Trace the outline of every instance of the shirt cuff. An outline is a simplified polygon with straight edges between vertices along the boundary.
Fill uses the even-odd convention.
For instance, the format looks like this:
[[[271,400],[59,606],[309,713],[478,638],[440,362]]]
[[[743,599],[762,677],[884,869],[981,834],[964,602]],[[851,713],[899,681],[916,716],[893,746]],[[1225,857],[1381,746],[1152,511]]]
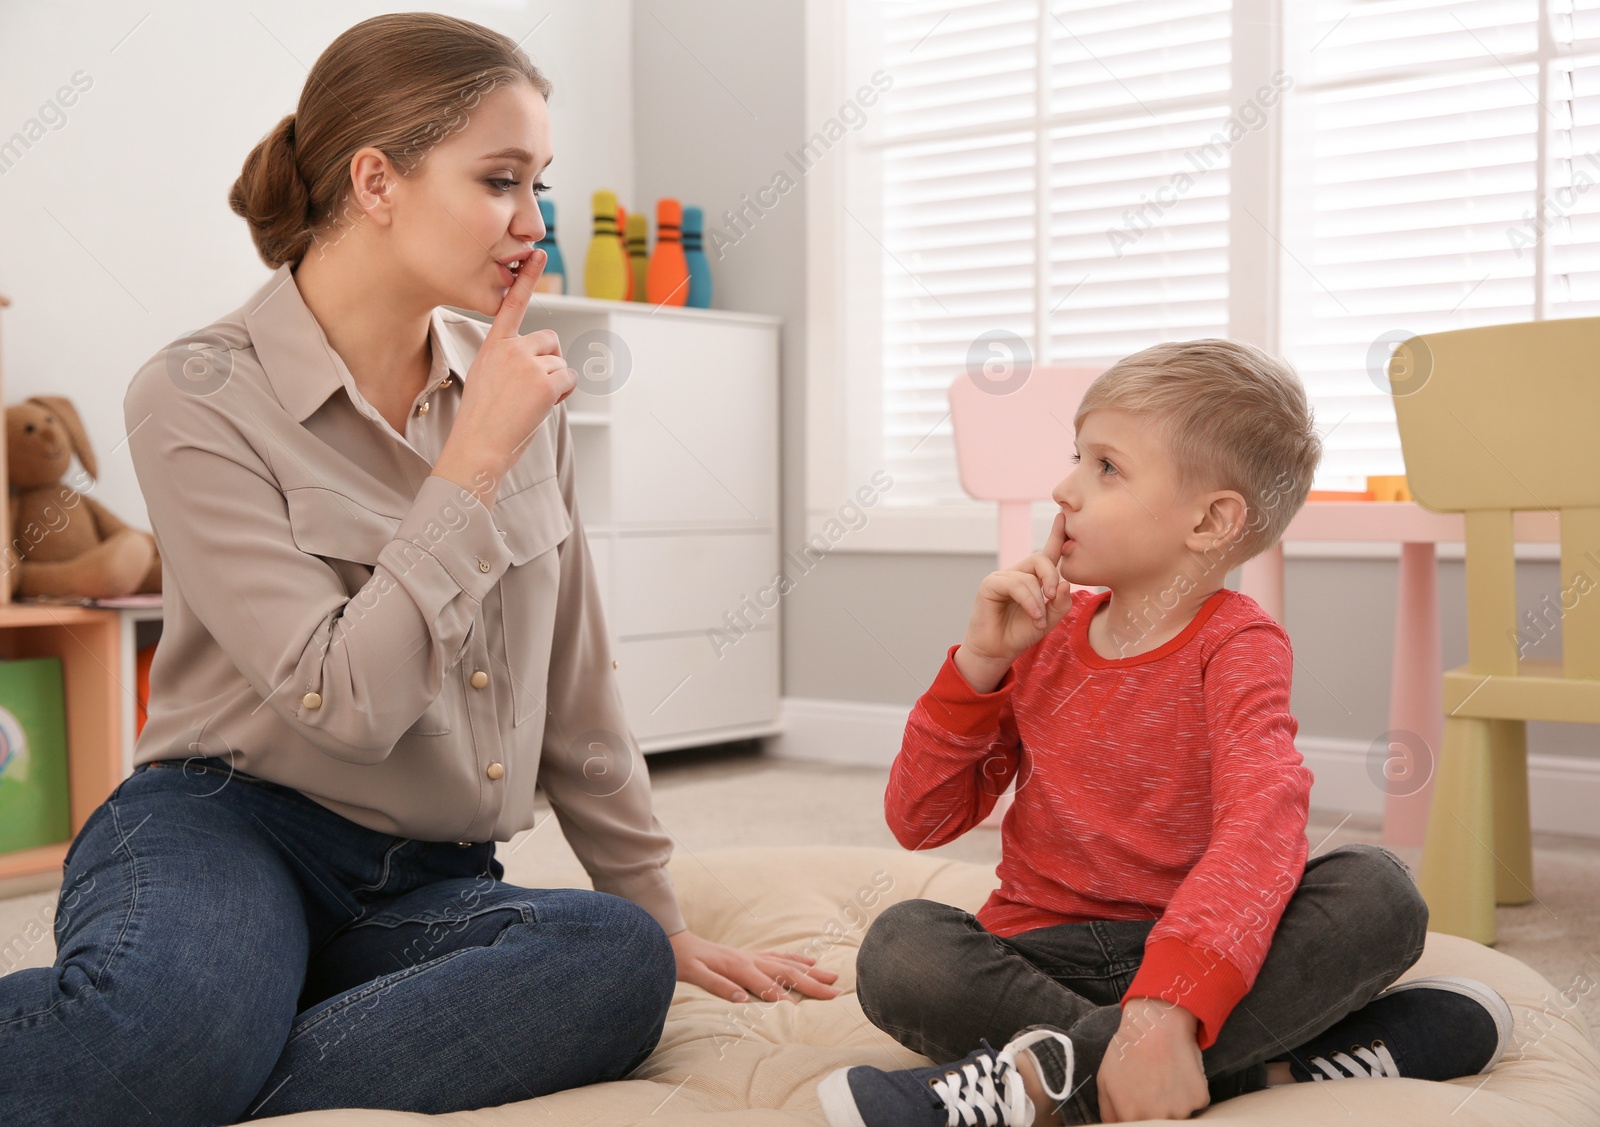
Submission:
[[[496,527],[491,512],[474,493],[439,475],[429,475],[420,487],[412,507],[398,527],[394,536],[429,554],[467,595],[480,604],[511,564],[511,553],[504,541],[504,534]]]
[[[1151,997],[1180,1005],[1198,1018],[1198,1043],[1202,1050],[1214,1043],[1226,1018],[1249,990],[1241,973],[1231,963],[1170,936],[1146,945],[1142,962],[1122,1000],[1123,1004],[1134,997]]]
[[[670,875],[665,866],[630,877],[607,888],[596,888],[628,899],[648,911],[668,936],[684,929],[686,925]]]
[[[954,655],[960,647],[959,643],[949,646],[946,659],[929,688],[921,698],[928,715],[954,735],[968,737],[988,735],[998,729],[1001,712],[1016,683],[1014,667],[1009,667],[994,690],[988,693],[977,693],[967,681],[954,662]]]

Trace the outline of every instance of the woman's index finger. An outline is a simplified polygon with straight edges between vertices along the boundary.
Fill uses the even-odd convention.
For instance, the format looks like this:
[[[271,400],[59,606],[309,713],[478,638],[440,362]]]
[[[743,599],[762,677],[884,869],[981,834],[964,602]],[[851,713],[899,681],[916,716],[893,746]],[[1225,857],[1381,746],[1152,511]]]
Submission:
[[[536,250],[524,265],[507,291],[486,335],[490,338],[518,336],[524,315],[539,277],[542,273],[547,256],[543,250]]]

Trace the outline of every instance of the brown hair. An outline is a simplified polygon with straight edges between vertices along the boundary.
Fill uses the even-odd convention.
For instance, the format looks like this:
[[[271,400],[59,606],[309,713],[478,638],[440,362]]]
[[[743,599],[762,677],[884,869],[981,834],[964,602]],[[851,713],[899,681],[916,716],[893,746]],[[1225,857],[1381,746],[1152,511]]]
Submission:
[[[383,14],[358,23],[340,34],[319,56],[307,76],[295,113],[288,115],[251,150],[228,196],[231,209],[246,219],[259,254],[269,267],[298,262],[326,227],[336,227],[350,187],[349,163],[356,151],[369,145],[384,151],[401,175],[408,175],[439,140],[467,124],[470,111],[484,95],[509,82],[525,79],[547,100],[552,85],[515,43],[500,33],[471,22],[434,12]]]
[[[1323,451],[1303,385],[1291,366],[1252,344],[1221,338],[1159,343],[1118,361],[1091,383],[1074,416],[1075,429],[1089,412],[1099,408],[1117,408],[1147,417],[1159,432],[1176,467],[1180,496],[1213,489],[1234,489],[1243,495],[1247,506],[1244,528],[1230,554],[1233,565],[1248,560],[1274,544],[1305,501]]]

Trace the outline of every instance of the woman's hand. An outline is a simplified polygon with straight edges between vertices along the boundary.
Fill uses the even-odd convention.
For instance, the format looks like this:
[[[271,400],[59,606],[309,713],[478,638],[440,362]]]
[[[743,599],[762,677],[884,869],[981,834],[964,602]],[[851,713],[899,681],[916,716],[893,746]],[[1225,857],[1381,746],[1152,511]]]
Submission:
[[[685,928],[669,936],[676,958],[678,980],[693,984],[729,1001],[744,1002],[752,995],[770,1002],[788,998],[792,991],[810,997],[828,999],[839,995],[839,989],[831,984],[837,980],[837,973],[815,967],[815,958],[793,953],[771,951],[756,953],[710,941]]]
[[[492,506],[501,475],[516,461],[528,441],[553,410],[576,386],[577,375],[561,355],[559,338],[552,329],[521,335],[522,318],[549,256],[538,249],[528,259],[506,294],[464,379],[460,408],[433,472],[475,492],[486,506]]]
[[[1060,574],[1060,559],[1065,540],[1064,513],[1058,512],[1043,550],[1031,554],[1008,569],[994,571],[981,582],[965,637],[956,658],[959,669],[978,692],[992,691],[1016,657],[1043,638],[1057,624],[1071,606],[1070,585]]]

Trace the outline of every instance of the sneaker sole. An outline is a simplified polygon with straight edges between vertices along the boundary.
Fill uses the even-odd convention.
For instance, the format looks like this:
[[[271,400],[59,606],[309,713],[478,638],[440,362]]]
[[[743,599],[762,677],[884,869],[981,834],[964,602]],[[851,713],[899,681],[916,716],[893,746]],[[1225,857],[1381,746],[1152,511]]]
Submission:
[[[1451,975],[1439,975],[1418,978],[1394,985],[1381,992],[1382,996],[1419,988],[1432,988],[1443,989],[1472,998],[1480,1003],[1492,1015],[1497,1031],[1497,1047],[1489,1062],[1480,1069],[1478,1075],[1490,1071],[1501,1058],[1513,1034],[1514,1019],[1509,1006],[1498,992],[1479,981]]]
[[[818,1085],[817,1091],[820,1105],[830,1127],[867,1127],[858,1110],[848,1082],[848,1074],[853,1065],[837,1069],[822,1080]]]

